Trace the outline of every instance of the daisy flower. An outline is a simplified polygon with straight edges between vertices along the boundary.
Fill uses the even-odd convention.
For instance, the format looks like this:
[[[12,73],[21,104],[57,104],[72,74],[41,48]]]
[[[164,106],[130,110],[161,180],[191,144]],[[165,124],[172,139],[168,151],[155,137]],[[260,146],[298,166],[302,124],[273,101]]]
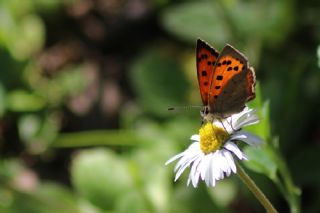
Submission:
[[[235,142],[238,141],[242,141],[250,145],[256,145],[261,144],[261,139],[247,132],[240,130],[243,126],[255,124],[260,122],[255,110],[246,107],[242,112],[233,115],[227,118],[205,123],[200,129],[198,134],[191,136],[192,144],[184,151],[174,156],[165,163],[167,165],[179,159],[174,169],[175,175],[175,180],[176,182],[186,168],[191,167],[187,183],[188,186],[192,182],[193,187],[197,187],[200,180],[204,180],[207,186],[215,186],[216,181],[228,176],[237,171],[234,156],[241,160],[247,160],[247,156],[239,149]]]

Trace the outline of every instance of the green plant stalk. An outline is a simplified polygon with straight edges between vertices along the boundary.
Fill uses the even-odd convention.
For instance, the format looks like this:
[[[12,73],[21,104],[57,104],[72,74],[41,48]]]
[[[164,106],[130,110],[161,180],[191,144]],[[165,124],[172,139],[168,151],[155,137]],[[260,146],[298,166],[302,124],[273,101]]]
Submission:
[[[248,175],[238,163],[236,163],[237,169],[237,173],[240,178],[249,189],[259,201],[268,213],[277,213],[277,211],[273,206],[269,200],[268,200],[264,194],[258,187],[255,183]]]
[[[290,173],[279,152],[275,149],[274,150],[275,155],[276,153],[277,162],[276,160],[279,170],[279,174],[281,178],[280,177],[276,183],[277,185],[280,189],[283,188],[282,192],[288,203],[291,211],[291,213],[299,213],[300,211],[300,204],[299,195],[301,194],[300,189],[295,186],[291,177]]]

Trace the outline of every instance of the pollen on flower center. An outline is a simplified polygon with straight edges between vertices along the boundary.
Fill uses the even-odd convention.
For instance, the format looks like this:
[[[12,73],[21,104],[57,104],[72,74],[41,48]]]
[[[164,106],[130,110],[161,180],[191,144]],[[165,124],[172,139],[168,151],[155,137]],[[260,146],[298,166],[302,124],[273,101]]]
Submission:
[[[199,131],[200,139],[200,147],[203,153],[207,154],[211,152],[213,152],[221,148],[225,141],[227,141],[230,137],[226,130],[209,122],[208,122],[201,127]]]

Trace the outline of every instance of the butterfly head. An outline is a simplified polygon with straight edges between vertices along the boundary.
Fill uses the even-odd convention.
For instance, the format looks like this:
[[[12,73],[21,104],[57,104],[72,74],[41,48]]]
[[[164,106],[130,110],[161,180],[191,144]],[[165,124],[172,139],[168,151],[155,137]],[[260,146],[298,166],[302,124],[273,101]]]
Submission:
[[[204,106],[200,112],[201,117],[202,119],[202,123],[211,122],[217,117],[212,113],[210,111],[210,106],[206,105],[208,106]]]

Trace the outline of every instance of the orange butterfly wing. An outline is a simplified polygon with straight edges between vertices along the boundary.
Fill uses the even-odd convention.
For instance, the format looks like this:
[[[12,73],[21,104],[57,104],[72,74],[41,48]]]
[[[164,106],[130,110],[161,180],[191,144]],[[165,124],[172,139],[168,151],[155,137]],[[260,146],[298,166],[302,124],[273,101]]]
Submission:
[[[215,64],[219,54],[216,50],[203,41],[199,39],[197,40],[196,55],[197,70],[198,82],[201,96],[202,100],[204,106],[208,105],[209,99],[209,92]]]
[[[217,59],[214,69],[211,82],[209,89],[208,99],[209,111],[214,114],[221,116],[227,116],[234,113],[240,112],[244,108],[247,101],[252,100],[255,96],[255,74],[253,68],[249,67],[248,61],[245,56],[230,45],[226,45]]]

